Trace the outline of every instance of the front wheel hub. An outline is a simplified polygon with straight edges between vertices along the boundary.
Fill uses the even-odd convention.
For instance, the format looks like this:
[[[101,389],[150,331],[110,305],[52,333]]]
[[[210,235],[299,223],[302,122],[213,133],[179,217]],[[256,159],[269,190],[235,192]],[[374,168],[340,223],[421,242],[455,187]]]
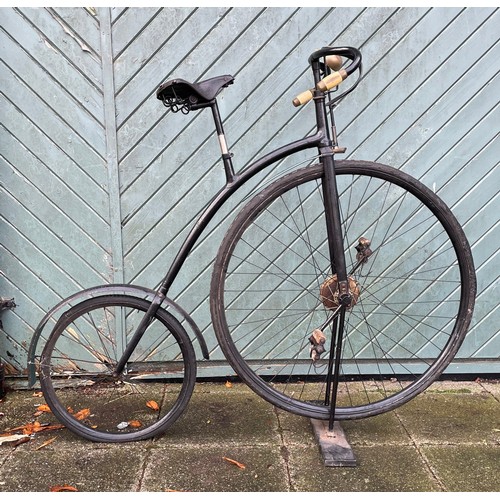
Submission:
[[[327,278],[320,286],[320,297],[323,304],[327,309],[333,310],[338,308],[341,304],[341,299],[338,284],[337,273]],[[360,293],[360,289],[358,284],[352,276],[348,276],[349,291],[351,298],[350,304],[346,307],[349,309],[357,303]]]

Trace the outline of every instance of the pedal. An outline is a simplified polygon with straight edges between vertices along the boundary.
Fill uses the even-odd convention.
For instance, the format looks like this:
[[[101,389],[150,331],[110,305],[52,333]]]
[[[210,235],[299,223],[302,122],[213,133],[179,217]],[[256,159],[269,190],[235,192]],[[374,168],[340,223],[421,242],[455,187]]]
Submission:
[[[358,245],[354,248],[358,251],[357,252],[356,258],[358,262],[365,264],[370,256],[371,256],[373,252],[370,247],[371,241],[364,237],[360,237],[358,241]]]
[[[319,329],[315,329],[312,334],[309,338],[309,342],[311,343],[310,352],[310,356],[313,362],[313,363],[320,359],[321,355],[326,351],[324,345],[326,342],[326,337],[323,332]]]

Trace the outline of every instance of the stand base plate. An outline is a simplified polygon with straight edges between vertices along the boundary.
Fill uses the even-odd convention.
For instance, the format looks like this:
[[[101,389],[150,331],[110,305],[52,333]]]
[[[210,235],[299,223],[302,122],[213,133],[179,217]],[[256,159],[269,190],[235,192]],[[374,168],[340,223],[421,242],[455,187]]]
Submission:
[[[338,421],[334,422],[334,426],[332,432],[328,428],[328,421],[314,419],[310,419],[316,437],[324,460],[324,465],[328,467],[353,467],[357,465],[356,459],[350,445],[347,440],[344,432]]]

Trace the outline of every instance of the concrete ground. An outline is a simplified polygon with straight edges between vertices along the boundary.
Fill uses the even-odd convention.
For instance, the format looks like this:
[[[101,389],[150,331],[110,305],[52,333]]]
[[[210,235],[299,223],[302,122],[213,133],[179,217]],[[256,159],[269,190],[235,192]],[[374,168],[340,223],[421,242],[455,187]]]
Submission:
[[[47,492],[55,486],[70,486],[79,491],[163,492],[168,491],[213,492],[233,491],[242,492],[306,492],[319,491],[366,492],[500,491],[500,382],[479,380],[475,382],[439,382],[411,402],[392,412],[368,419],[341,423],[357,459],[357,467],[325,467],[310,421],[277,409],[254,395],[246,386],[234,383],[229,388],[223,383],[198,383],[187,411],[164,436],[148,441],[130,444],[99,444],[83,440],[64,429],[35,434],[29,441],[15,446],[6,442],[0,446],[0,492]],[[0,404],[0,432],[33,421],[34,405],[41,401],[33,395],[33,391],[16,390],[8,392]],[[231,458],[246,468],[241,468],[222,457]]]

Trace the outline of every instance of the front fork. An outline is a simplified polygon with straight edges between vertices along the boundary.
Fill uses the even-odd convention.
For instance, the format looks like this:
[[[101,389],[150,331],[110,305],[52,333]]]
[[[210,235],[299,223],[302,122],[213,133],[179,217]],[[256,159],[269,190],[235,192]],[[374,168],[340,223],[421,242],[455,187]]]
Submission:
[[[338,289],[338,306],[331,317],[332,325],[332,335],[330,343],[330,351],[326,384],[325,405],[330,405],[329,424],[329,429],[332,430],[335,419],[335,414],[338,388],[340,376],[340,366],[344,333],[345,315],[346,309],[350,307],[352,302],[352,296],[349,285],[343,243],[340,206],[335,175],[335,168],[333,154],[323,156],[324,174],[322,184],[327,234],[332,276],[336,276],[336,281]]]
[[[161,291],[157,291],[147,311],[143,317],[132,337],[125,346],[123,353],[116,365],[113,374],[117,378],[122,374],[129,359],[139,343],[146,330],[153,320],[157,312],[166,297]]]
[[[336,275],[340,302],[344,307],[349,307],[351,303],[351,295],[349,289],[348,278],[343,243],[340,207],[336,181],[333,155],[328,155],[323,158],[324,174],[322,186],[325,211],[325,216],[332,275]]]
[[[314,363],[326,349],[327,339],[323,332],[327,327],[331,327],[331,335],[324,405],[330,407],[329,427],[332,431],[335,417],[338,387],[340,378],[340,367],[345,328],[345,315],[347,310],[355,306],[359,299],[361,291],[359,286],[354,277],[355,273],[366,263],[373,252],[370,247],[372,242],[364,236],[359,236],[356,248],[356,262],[348,272],[346,266],[340,204],[335,175],[335,167],[332,153],[324,157],[323,195],[331,270],[331,275],[320,287],[320,297],[323,304],[331,312],[328,318],[319,328],[315,329],[310,338],[312,359]]]

